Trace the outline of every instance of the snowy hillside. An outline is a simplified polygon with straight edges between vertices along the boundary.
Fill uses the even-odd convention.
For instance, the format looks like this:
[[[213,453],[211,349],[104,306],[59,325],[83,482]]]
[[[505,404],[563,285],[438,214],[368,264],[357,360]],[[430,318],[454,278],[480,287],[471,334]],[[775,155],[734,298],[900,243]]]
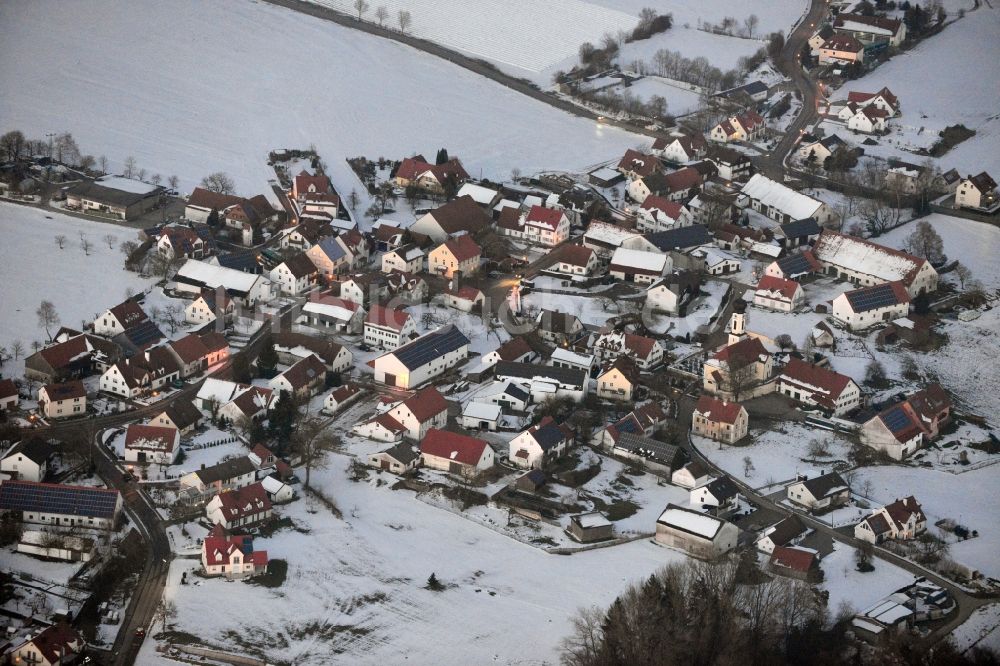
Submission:
[[[443,61],[394,43],[274,6],[240,0],[155,2],[144,0],[140,11],[122,12],[114,2],[8,2],[0,5],[0,59],[13,65],[0,71],[0,127],[38,136],[51,131],[71,130],[84,151],[107,155],[116,170],[129,154],[151,173],[177,174],[187,190],[206,174],[220,169],[234,175],[240,193],[262,192],[273,174],[264,162],[270,148],[315,145],[327,162],[336,187],[348,191],[359,185],[343,158],[358,155],[396,157],[448,147],[474,176],[506,177],[515,165],[526,173],[545,168],[578,168],[608,159],[641,140],[634,135],[574,118]],[[33,56],[45,44],[45,58]]]

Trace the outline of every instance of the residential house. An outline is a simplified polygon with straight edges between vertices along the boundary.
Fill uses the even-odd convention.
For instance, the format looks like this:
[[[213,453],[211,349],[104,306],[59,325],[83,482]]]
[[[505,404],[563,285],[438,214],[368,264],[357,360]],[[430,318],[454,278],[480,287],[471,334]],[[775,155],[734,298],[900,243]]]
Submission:
[[[355,334],[362,331],[364,323],[365,310],[355,302],[336,297],[320,295],[313,297],[302,306],[302,315],[300,320],[315,328],[322,329],[331,329],[339,333]]]
[[[432,250],[428,257],[428,272],[447,278],[453,278],[457,273],[463,276],[473,275],[478,271],[482,250],[469,235],[462,235],[447,240]]]
[[[773,373],[773,358],[758,338],[746,338],[725,347],[706,360],[703,367],[703,388],[708,393],[727,398],[739,398],[749,394],[753,388],[769,380]]]
[[[244,306],[251,307],[260,302],[265,302],[271,299],[271,281],[263,276],[225,267],[189,258],[174,275],[177,291],[200,294],[206,289],[217,289],[221,287],[232,298],[240,300]]]
[[[804,292],[800,284],[792,280],[770,276],[765,274],[758,282],[754,295],[754,305],[767,309],[783,312],[792,312],[802,305],[804,298]]]
[[[453,325],[448,325],[424,335],[417,339],[379,357],[370,362],[374,370],[375,381],[391,386],[406,389],[417,387],[463,362],[468,356],[470,341]]]
[[[722,476],[689,491],[689,500],[691,507],[718,516],[727,516],[735,512],[739,507],[740,496],[739,489],[729,476]]]
[[[733,141],[745,141],[752,142],[762,135],[765,130],[765,119],[753,110],[749,110],[744,113],[732,116],[713,127],[709,133],[709,139],[719,143],[725,143]]]
[[[997,184],[987,172],[984,171],[975,176],[970,175],[960,182],[955,192],[955,207],[991,212],[1000,208],[1000,198],[997,191]]]
[[[369,455],[368,462],[369,466],[399,475],[412,471],[418,467],[421,459],[420,454],[415,451],[410,444],[400,443],[388,449]]]
[[[714,146],[709,152],[707,159],[714,164],[718,171],[719,178],[728,181],[736,181],[743,182],[751,175],[752,163],[749,156],[736,150],[720,146]]]
[[[203,495],[221,493],[228,490],[234,490],[243,488],[255,482],[256,468],[253,462],[246,456],[235,458],[224,461],[210,467],[204,467],[184,475],[179,480],[179,486],[182,491],[189,490]]]
[[[808,164],[822,165],[831,157],[835,150],[841,147],[845,147],[848,145],[834,133],[823,138],[819,138],[812,135],[804,135],[798,145],[797,152],[799,158]]]
[[[867,45],[887,43],[891,46],[898,48],[906,38],[906,23],[900,20],[876,15],[871,16],[855,13],[841,12],[836,17],[833,24],[833,30],[838,33],[850,35]]]
[[[655,155],[645,154],[633,149],[627,149],[617,166],[617,170],[629,180],[633,181],[655,173],[659,173],[663,171],[662,163]]]
[[[484,355],[481,364],[484,367],[492,367],[499,361],[522,362],[529,362],[535,359],[537,355],[523,336],[515,336],[506,342],[502,343],[498,348]]]
[[[766,554],[770,554],[778,547],[785,547],[793,545],[806,534],[808,530],[797,515],[790,514],[774,525],[767,528],[756,542],[757,549]]]
[[[381,266],[382,272],[387,273],[394,271],[398,271],[406,273],[417,273],[423,270],[426,255],[423,249],[415,244],[411,243],[389,250],[382,255]]]
[[[859,41],[848,34],[835,34],[820,45],[818,59],[819,65],[831,64],[835,65],[859,63],[864,62],[865,46]]]
[[[268,558],[267,551],[254,550],[252,538],[248,535],[230,536],[221,525],[216,524],[202,542],[201,560],[204,574],[208,576],[224,576],[229,580],[248,578],[267,573]]]
[[[889,113],[872,105],[868,105],[860,108],[855,109],[853,114],[847,120],[847,128],[855,132],[870,134],[884,133],[887,130]],[[846,108],[851,109],[852,105],[850,104]]]
[[[637,230],[644,233],[662,231],[678,227],[686,226],[692,224],[692,216],[690,211],[682,204],[657,195],[649,195],[636,210],[637,218]]]
[[[777,391],[797,402],[808,407],[818,407],[830,416],[841,417],[861,406],[861,390],[857,383],[847,376],[824,367],[808,363],[792,356],[777,379]]]
[[[664,197],[672,201],[679,201],[687,199],[697,191],[704,182],[704,176],[696,167],[685,167],[668,174],[656,173],[634,180],[627,186],[627,192],[632,201],[643,202],[651,195],[656,195]]]
[[[611,450],[612,455],[639,463],[645,469],[664,475],[670,475],[682,465],[685,456],[679,447],[635,434],[627,432],[619,435]]]
[[[813,512],[833,509],[848,503],[850,491],[846,483],[838,473],[830,472],[825,474],[809,478],[803,478],[787,486],[786,493],[788,500]]]
[[[403,426],[405,436],[412,440],[418,441],[422,439],[431,428],[443,428],[447,425],[448,409],[448,403],[435,387],[431,386],[420,390],[410,397],[394,406],[387,412]]]
[[[807,277],[824,272],[822,266],[816,259],[811,250],[805,250],[801,252],[794,252],[774,261],[765,268],[765,275],[784,279],[796,280],[802,277]]]
[[[427,213],[415,221],[407,230],[412,234],[419,234],[427,237],[436,243],[442,243],[451,236],[464,233],[474,235],[489,227],[491,223],[490,217],[482,210],[470,196],[463,196],[455,199],[434,210]]]
[[[169,351],[179,365],[181,378],[187,378],[199,374],[207,368],[207,360],[210,352],[201,337],[192,333],[166,344],[165,348]]]
[[[820,554],[816,550],[793,546],[792,547],[776,546],[772,551],[769,558],[767,568],[771,573],[811,583],[817,583],[823,580],[823,573],[820,567]]]
[[[53,448],[48,442],[36,437],[28,439],[23,439],[10,447],[0,460],[0,471],[12,479],[35,482],[42,482],[48,473],[50,461],[54,452]]]
[[[898,99],[886,86],[874,93],[851,91],[848,95],[848,103],[856,105],[859,109],[869,106],[873,106],[877,109],[885,112],[890,117],[898,115],[901,111],[901,107]]]
[[[501,200],[501,193],[497,190],[482,185],[466,182],[457,190],[456,197],[469,196],[479,205],[485,210],[490,210]]]
[[[683,305],[699,293],[699,279],[696,271],[676,270],[663,278],[647,286],[644,308],[653,312],[660,312],[672,315],[677,315]]]
[[[668,138],[657,138],[652,145],[651,152],[663,159],[675,163],[685,163],[704,156],[707,145],[703,136],[699,134],[672,136]]]
[[[671,474],[671,483],[680,487],[690,489],[696,488],[707,483],[713,478],[705,464],[698,459],[688,463]]]
[[[38,392],[38,401],[39,409],[46,419],[58,419],[85,415],[87,411],[87,394],[83,382],[78,380],[55,384],[48,384],[41,387]]]
[[[309,248],[304,253],[311,263],[321,279],[328,284],[334,281],[337,275],[349,270],[352,266],[349,254],[341,236],[323,238]],[[274,271],[272,271],[272,282],[281,282],[273,276]],[[307,270],[303,263],[301,270]],[[288,284],[287,276],[282,275],[286,280]]]
[[[655,339],[635,334],[620,332],[611,332],[600,335],[593,344],[593,351],[598,361],[602,362],[614,360],[620,356],[626,356],[632,359],[641,370],[646,371],[652,370],[662,362],[665,352],[662,344]]]
[[[444,471],[466,477],[476,476],[494,466],[495,458],[494,451],[486,441],[447,431],[431,428],[420,443],[420,455],[423,466],[433,469]]]
[[[920,505],[913,496],[896,500],[888,505],[876,510],[855,526],[854,535],[856,539],[874,544],[880,544],[888,540],[911,540],[916,538],[921,534],[926,531],[927,519]]]
[[[176,429],[182,435],[189,434],[202,423],[204,416],[196,406],[190,400],[181,399],[173,401],[160,413],[150,418],[149,423],[152,425]]]
[[[537,424],[529,428],[510,440],[508,460],[513,464],[524,469],[539,468],[545,467],[547,463],[564,455],[575,442],[575,436],[573,430],[566,424],[557,424],[551,416],[546,416]]]
[[[737,205],[742,208],[749,207],[767,217],[780,223],[785,223],[812,217],[821,225],[829,225],[838,219],[838,215],[829,204],[800,193],[761,174],[754,174],[741,189],[741,193],[737,200]]]
[[[18,388],[11,379],[0,379],[0,412],[9,412],[15,410],[19,406],[20,398]]]
[[[380,305],[373,305],[364,322],[364,343],[379,349],[395,349],[417,336],[416,322],[405,310],[388,308]]]
[[[339,283],[339,297],[357,304],[363,308],[368,308],[372,302],[378,302],[386,298],[388,294],[388,276],[379,272],[369,272],[356,274],[348,276]]]
[[[79,527],[106,530],[115,530],[122,506],[122,499],[118,490],[86,486],[35,482],[23,480],[7,480],[0,484],[0,511],[20,511],[22,522],[69,528]]]
[[[937,289],[938,274],[929,262],[902,251],[889,248],[861,238],[824,230],[813,247],[812,254],[822,267],[825,274],[849,281],[859,286],[870,286],[887,282],[901,281],[912,299],[921,292],[931,292]]]
[[[794,221],[779,225],[776,235],[776,240],[787,250],[810,247],[817,241],[822,231],[815,219],[811,218]]]
[[[604,366],[597,378],[597,396],[604,399],[623,401],[631,401],[640,381],[640,372],[635,362],[629,356],[623,355]]]
[[[657,543],[686,552],[699,559],[713,560],[723,555],[736,547],[739,535],[739,529],[731,523],[704,513],[685,508],[669,503],[656,522],[656,533],[654,538]]]
[[[346,384],[331,391],[324,401],[323,411],[329,414],[334,414],[341,410],[350,402],[361,395],[361,389],[351,384]]]
[[[483,306],[485,302],[485,296],[482,291],[474,287],[466,285],[456,287],[451,287],[441,292],[442,301],[448,307],[464,312],[482,311]]]
[[[614,524],[603,514],[599,512],[591,512],[571,516],[566,532],[576,541],[582,543],[593,543],[614,538]]]
[[[651,401],[642,405],[614,423],[607,426],[600,434],[599,444],[609,451],[613,450],[623,436],[629,434],[639,437],[649,438],[653,436],[655,431],[666,422],[667,418],[665,413],[656,402]]]
[[[496,431],[499,425],[502,415],[502,409],[498,404],[479,402],[474,400],[464,404],[461,416],[459,420],[463,428],[475,430],[479,430]]]
[[[524,386],[534,402],[540,403],[553,398],[566,397],[580,403],[587,394],[589,383],[589,374],[583,370],[545,366],[532,363],[520,363],[501,361],[494,366],[494,376],[501,381],[509,380]]]
[[[455,192],[460,185],[468,180],[469,176],[458,158],[452,158],[441,164],[432,164],[426,161],[420,154],[403,159],[394,172],[393,177],[397,186],[403,188],[414,186],[422,190],[435,193],[445,193],[448,187],[453,187]]]
[[[406,304],[418,304],[427,301],[429,288],[426,281],[418,275],[393,271],[385,276],[385,290],[389,297]]]
[[[260,525],[270,520],[274,516],[271,502],[261,483],[256,482],[242,487],[217,494],[208,503],[205,508],[206,518],[214,525],[221,525],[225,530],[246,529]]]
[[[537,333],[542,340],[557,346],[563,346],[578,338],[585,328],[579,318],[574,315],[552,310],[542,309],[536,317]]]
[[[279,264],[269,272],[269,276],[272,283],[276,285],[281,293],[292,296],[297,296],[302,294],[315,284],[318,272],[316,266],[307,254],[303,252],[295,255]]]
[[[599,263],[597,255],[592,249],[582,245],[565,245],[556,251],[556,262],[553,269],[560,273],[577,276],[591,276],[597,270]]]
[[[232,323],[235,312],[235,301],[222,289],[205,289],[190,303],[185,307],[185,322],[191,324],[207,324],[215,321],[221,317],[223,321],[223,329]]]
[[[171,465],[176,461],[180,451],[180,434],[177,429],[168,427],[133,423],[128,426],[126,430],[124,446],[124,458],[126,462],[143,465],[148,464]]]
[[[150,320],[137,301],[131,298],[127,300],[104,312],[93,321],[93,329],[95,334],[111,338]]]
[[[705,437],[732,445],[748,435],[748,412],[740,403],[721,400],[703,394],[699,399],[692,416],[692,432],[696,435]]]
[[[317,219],[311,216],[300,216],[298,225],[284,231],[280,239],[279,244],[282,250],[291,248],[306,251],[310,249],[321,241],[335,237],[338,231],[330,224],[329,218]]]
[[[297,362],[288,369],[271,379],[269,383],[271,390],[278,394],[282,392],[301,398],[307,398],[315,394],[325,381],[327,369],[325,364],[316,354],[310,354]]]
[[[909,313],[910,296],[902,282],[892,281],[845,292],[834,299],[832,305],[833,317],[853,331],[860,331],[881,323],[887,323],[905,316]]]
[[[525,240],[547,247],[553,247],[567,240],[569,236],[570,222],[565,212],[559,209],[533,205],[525,216],[523,224]]]
[[[525,412],[531,400],[531,396],[527,389],[528,384],[513,381],[497,380],[486,385],[476,394],[476,400],[485,403],[494,404],[506,411]]]
[[[55,625],[47,626],[37,633],[32,633],[21,643],[12,649],[6,656],[11,664],[30,664],[34,666],[60,666],[67,664],[75,663],[86,647],[86,642],[80,633],[68,625],[61,623]]]
[[[940,434],[941,428],[951,421],[951,401],[946,392],[937,384],[933,384],[915,393],[905,400],[887,408],[863,424],[860,433],[860,443],[884,452],[895,460],[902,460],[920,448],[924,442],[936,439]]]
[[[657,281],[664,275],[672,270],[672,261],[668,255],[659,253],[633,249],[617,248],[611,259],[608,271],[611,276],[618,280],[643,284],[650,284]]]
[[[614,224],[597,221],[592,221],[588,226],[583,238],[583,246],[591,249],[601,258],[610,258],[616,249],[628,242],[643,238],[636,230],[618,226]]]
[[[201,259],[212,254],[213,248],[212,244],[204,239],[193,227],[181,225],[167,225],[161,229],[160,234],[156,242],[157,251],[161,256],[170,261],[180,258],[190,258]]]
[[[385,442],[401,442],[406,428],[387,412],[374,416],[356,424],[352,428],[352,432],[359,436],[376,441]]]

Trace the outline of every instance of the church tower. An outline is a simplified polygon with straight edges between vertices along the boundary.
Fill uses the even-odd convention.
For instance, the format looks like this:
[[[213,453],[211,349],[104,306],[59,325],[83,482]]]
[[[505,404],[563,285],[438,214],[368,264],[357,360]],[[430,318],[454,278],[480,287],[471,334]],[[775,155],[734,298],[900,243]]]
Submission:
[[[728,340],[729,346],[747,338],[746,327],[746,312],[747,304],[745,300],[739,299],[734,304],[733,312],[727,330],[729,335]]]

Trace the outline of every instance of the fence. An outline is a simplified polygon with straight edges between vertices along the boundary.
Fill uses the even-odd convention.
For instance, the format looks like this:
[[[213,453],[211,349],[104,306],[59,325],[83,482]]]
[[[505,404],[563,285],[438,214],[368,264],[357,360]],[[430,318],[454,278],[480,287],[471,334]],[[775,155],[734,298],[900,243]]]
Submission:
[[[201,442],[189,445],[185,448],[189,450],[199,450],[214,447],[239,441],[239,438],[234,436],[232,437],[224,438],[207,442]]]

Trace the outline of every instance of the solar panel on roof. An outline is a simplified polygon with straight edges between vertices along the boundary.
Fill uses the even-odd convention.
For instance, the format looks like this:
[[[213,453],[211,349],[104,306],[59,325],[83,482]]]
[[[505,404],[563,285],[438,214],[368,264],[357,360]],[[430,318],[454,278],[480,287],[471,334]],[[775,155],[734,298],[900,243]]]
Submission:
[[[77,486],[66,486],[25,482],[8,481],[0,485],[0,509],[72,515],[100,518],[113,518],[119,495],[117,491]]]
[[[880,308],[897,304],[898,300],[890,282],[847,293],[847,298],[855,312],[862,312]]]
[[[892,433],[897,433],[909,427],[912,423],[909,414],[901,407],[898,406],[891,409],[881,417],[886,426]]]
[[[393,354],[404,366],[411,370],[421,367],[429,362],[469,344],[469,340],[455,327],[450,325],[445,328],[428,334],[396,350]]]
[[[797,253],[778,260],[778,264],[784,274],[789,277],[806,274],[812,272],[812,267],[803,253]]]
[[[160,339],[164,337],[161,331],[153,321],[147,320],[133,327],[126,332],[126,336],[137,348]]]

